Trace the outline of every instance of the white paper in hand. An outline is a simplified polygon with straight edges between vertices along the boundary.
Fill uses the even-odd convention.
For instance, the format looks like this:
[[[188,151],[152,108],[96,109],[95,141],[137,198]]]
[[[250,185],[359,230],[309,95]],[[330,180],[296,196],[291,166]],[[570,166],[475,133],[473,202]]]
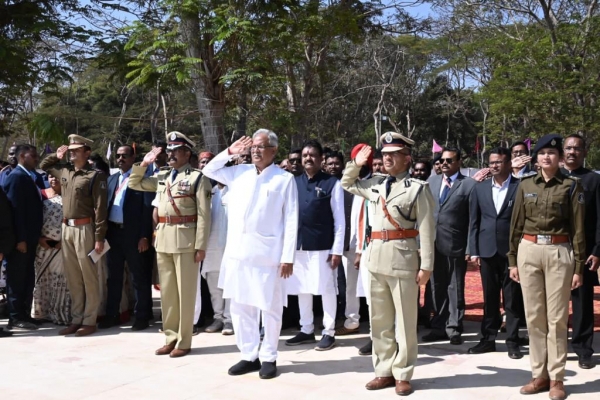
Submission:
[[[92,250],[88,255],[94,263],[97,263],[102,256],[110,249],[110,246],[107,240],[105,238],[104,243],[104,247],[102,252],[100,253],[96,253],[95,249],[92,249]]]

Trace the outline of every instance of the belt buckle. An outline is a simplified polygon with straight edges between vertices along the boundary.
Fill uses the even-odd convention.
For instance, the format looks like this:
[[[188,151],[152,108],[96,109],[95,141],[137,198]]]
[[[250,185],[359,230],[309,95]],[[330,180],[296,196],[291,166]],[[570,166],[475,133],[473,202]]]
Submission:
[[[547,245],[552,244],[552,236],[550,235],[537,235],[537,242],[538,244]]]
[[[382,233],[382,241],[385,242],[389,241],[389,236],[388,232],[385,228],[381,231]]]
[[[73,227],[76,226],[75,219],[67,219],[67,226]]]

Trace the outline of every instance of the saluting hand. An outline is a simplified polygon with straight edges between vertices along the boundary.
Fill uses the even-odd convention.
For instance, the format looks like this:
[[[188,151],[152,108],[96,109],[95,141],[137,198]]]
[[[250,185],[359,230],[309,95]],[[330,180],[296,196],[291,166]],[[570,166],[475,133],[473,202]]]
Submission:
[[[281,263],[280,266],[280,277],[284,279],[286,279],[290,277],[293,273],[293,264],[289,263]]]
[[[56,155],[58,159],[63,159],[68,150],[68,146],[67,145],[63,145],[59,147],[56,152]]]
[[[371,146],[366,146],[361,149],[357,155],[354,160],[357,166],[361,167],[365,165],[367,163],[372,150]]]
[[[143,160],[140,164],[140,166],[145,167],[154,163],[157,157],[162,151],[162,147],[156,147],[149,152],[145,155]]]
[[[522,168],[532,160],[532,156],[522,155],[524,156],[515,157],[511,162],[511,167],[515,169],[520,169]]]
[[[480,182],[482,181],[489,175],[490,171],[490,169],[488,168],[483,168],[475,174],[473,175],[472,179],[477,180],[475,181]]]
[[[252,146],[252,140],[250,137],[246,136],[242,136],[242,137],[233,143],[228,149],[228,150],[231,155],[240,154],[244,152],[244,150],[251,146]]]

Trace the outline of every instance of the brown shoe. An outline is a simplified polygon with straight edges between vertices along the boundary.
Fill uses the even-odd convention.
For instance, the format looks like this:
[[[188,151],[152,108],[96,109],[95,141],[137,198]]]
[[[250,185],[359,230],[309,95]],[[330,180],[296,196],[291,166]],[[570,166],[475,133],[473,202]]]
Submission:
[[[155,351],[155,354],[158,355],[167,355],[171,353],[175,347],[175,342],[168,344],[163,346]]]
[[[533,378],[528,384],[524,386],[520,389],[520,393],[524,395],[535,394],[540,392],[549,390],[550,384],[550,380],[542,378]]]
[[[564,400],[566,397],[566,393],[564,389],[564,386],[562,381],[550,381],[550,385],[549,398],[552,400]]]
[[[341,336],[348,335],[357,334],[359,333],[359,329],[358,327],[354,329],[349,329],[344,326],[342,326],[340,327],[335,329],[335,336]]]
[[[191,349],[173,349],[170,353],[170,357],[173,358],[183,357],[191,352]]]
[[[386,388],[395,386],[395,379],[392,375],[391,377],[377,377],[372,380],[365,385],[367,386],[365,386],[367,390],[378,390]]]
[[[409,381],[396,381],[395,391],[397,395],[402,396],[406,396],[410,395],[413,391],[411,385]]]
[[[64,328],[58,332],[58,335],[62,335],[63,336],[72,334],[76,333],[79,328],[80,330],[81,325],[73,324],[72,324],[65,328]]]
[[[75,336],[81,337],[82,336],[86,336],[94,333],[98,330],[97,329],[96,325],[83,325],[76,331]]]

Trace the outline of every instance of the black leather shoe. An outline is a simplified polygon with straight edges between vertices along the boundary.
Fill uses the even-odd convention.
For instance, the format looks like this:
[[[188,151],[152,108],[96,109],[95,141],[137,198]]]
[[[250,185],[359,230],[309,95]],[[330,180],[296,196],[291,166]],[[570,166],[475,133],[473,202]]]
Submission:
[[[228,374],[234,376],[246,374],[252,372],[261,370],[261,362],[257,359],[253,361],[249,361],[243,360],[239,362],[233,366],[228,370]]]
[[[358,353],[362,356],[372,355],[372,340],[369,340],[368,343],[367,343],[359,349]]]
[[[316,344],[315,350],[320,351],[324,351],[332,349],[335,345],[335,338],[329,335],[323,335],[322,338],[317,345]]]
[[[450,338],[450,344],[455,345],[460,345],[463,343],[463,339],[462,339],[461,335],[455,335]]]
[[[38,330],[38,327],[32,323],[27,321],[13,321],[8,324],[7,328],[11,330],[24,331]]]
[[[468,351],[469,354],[481,354],[485,353],[494,352],[496,351],[495,341],[481,339],[479,343],[473,347],[469,348]]]
[[[277,370],[276,366],[276,362],[263,362],[260,369],[259,373],[259,377],[262,379],[271,379],[276,377]]]
[[[438,333],[434,331],[431,331],[430,333],[423,336],[422,339],[423,342],[430,342],[443,341],[448,339],[448,336],[444,333]]]
[[[578,363],[579,367],[583,369],[590,369],[594,368],[596,364],[595,363],[592,359],[591,357],[580,357]]]
[[[120,323],[120,318],[116,316],[105,316],[99,324],[98,322],[98,328],[101,329],[108,329],[114,326],[118,326]]]
[[[285,344],[288,346],[294,346],[303,344],[308,343],[315,343],[316,341],[314,333],[310,334],[308,334],[300,332],[295,336],[294,337],[287,340],[286,340]]]
[[[508,357],[512,359],[521,359],[523,356],[519,348],[520,347],[510,346],[508,348]]]
[[[149,327],[149,323],[148,320],[139,320],[137,318],[131,329],[133,331],[141,331],[146,329]]]

